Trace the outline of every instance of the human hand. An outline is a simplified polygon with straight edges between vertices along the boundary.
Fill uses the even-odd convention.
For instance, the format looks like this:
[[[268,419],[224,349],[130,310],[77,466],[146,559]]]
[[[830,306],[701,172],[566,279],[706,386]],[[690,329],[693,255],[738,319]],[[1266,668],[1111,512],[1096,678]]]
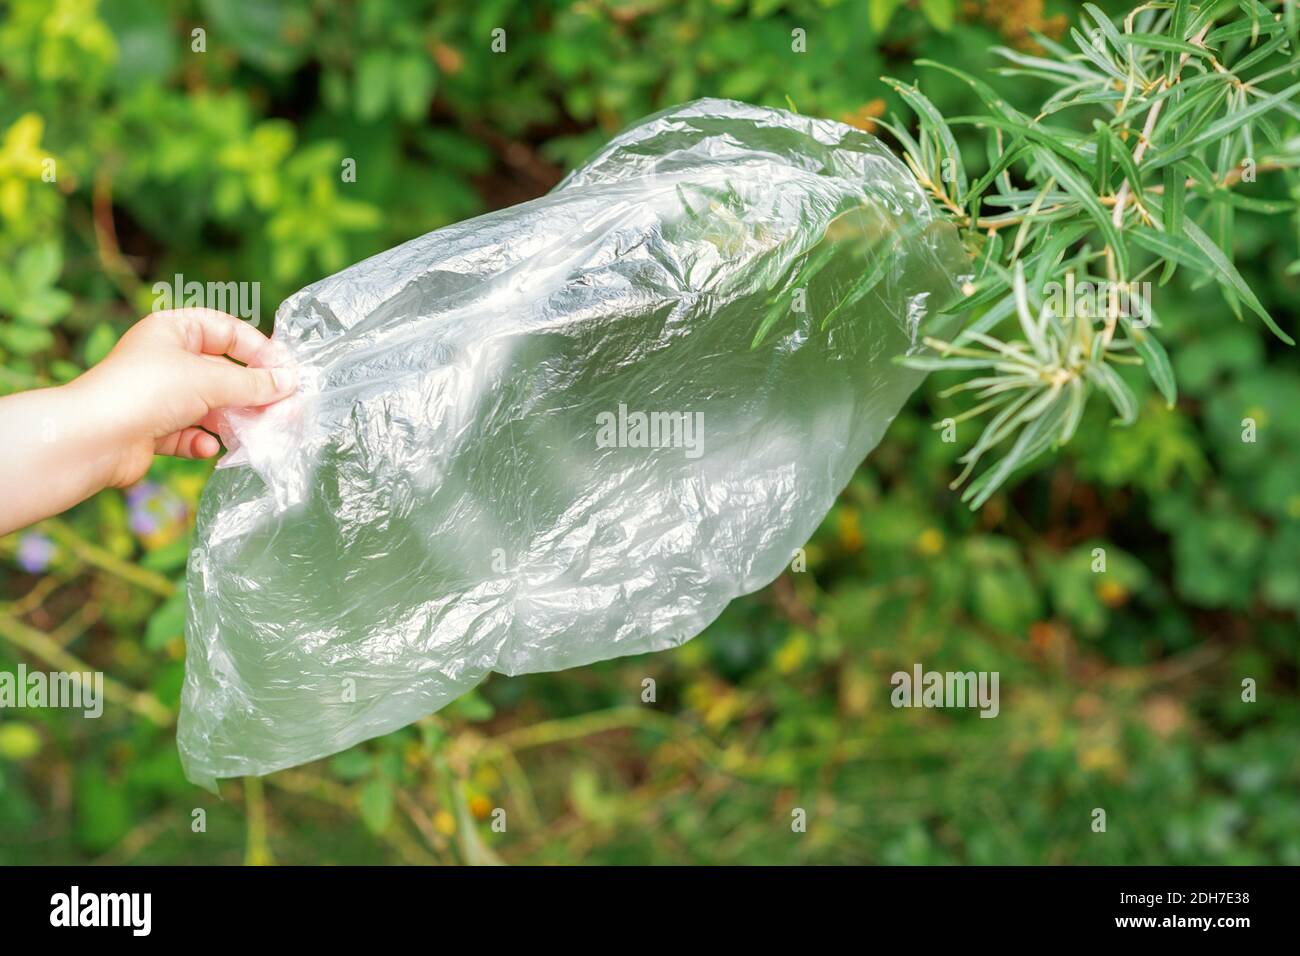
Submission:
[[[10,451],[0,463],[0,534],[59,512],[105,487],[124,487],[142,479],[156,453],[192,458],[212,457],[220,450],[220,442],[205,429],[215,429],[215,413],[224,408],[263,406],[289,396],[297,387],[297,376],[273,342],[250,325],[224,313],[205,309],[183,309],[150,314],[134,325],[98,365],[64,386],[0,398],[0,431]]]

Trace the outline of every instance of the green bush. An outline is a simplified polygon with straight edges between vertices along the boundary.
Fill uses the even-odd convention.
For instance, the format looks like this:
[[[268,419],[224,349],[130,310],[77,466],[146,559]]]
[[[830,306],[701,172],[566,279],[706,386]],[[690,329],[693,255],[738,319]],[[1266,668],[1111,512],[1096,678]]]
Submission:
[[[675,651],[554,674],[493,680],[436,716],[318,764],[227,786],[223,802],[185,783],[176,758],[173,723],[183,671],[183,577],[194,508],[210,465],[161,459],[142,486],[103,493],[65,516],[0,541],[0,670],[71,655],[113,680],[115,700],[97,722],[55,710],[0,711],[0,862],[467,862],[1300,863],[1297,613],[1300,605],[1300,371],[1295,356],[1258,322],[1242,321],[1183,270],[1158,294],[1162,333],[1180,389],[1171,408],[1141,374],[1127,377],[1141,412],[1129,428],[1113,428],[1100,404],[1088,406],[1073,441],[1039,470],[1017,476],[971,513],[948,487],[974,434],[949,444],[929,424],[954,408],[940,393],[963,378],[939,371],[898,419],[807,547],[806,568],[735,604],[704,634]],[[161,6],[141,0],[10,0],[0,22],[0,388],[10,391],[65,381],[103,355],[172,278],[260,282],[264,328],[284,295],[347,264],[437,227],[537,195],[621,126],[663,106],[704,94],[736,97],[858,123],[912,115],[882,73],[919,86],[945,117],[981,112],[980,100],[959,78],[911,65],[924,57],[985,77],[1019,109],[1034,110],[1055,88],[1037,76],[993,76],[996,43],[1040,54],[1027,25],[1061,36],[1074,4],[801,0],[638,0],[456,3],[206,0]],[[1241,211],[1229,233],[1241,272],[1281,327],[1294,333],[1296,219]],[[1000,671],[1001,715],[890,708],[888,675],[921,661],[927,669]],[[1276,177],[1256,195],[1274,203],[1298,198]],[[1297,136],[1294,108],[1274,119],[1281,141]],[[1258,701],[1242,702],[1242,679],[1256,681]],[[1107,810],[1107,833],[1090,828],[1096,807]],[[654,706],[641,703],[645,679],[655,680]],[[1256,442],[1240,439],[1245,418],[1257,423]],[[807,53],[792,51],[794,30],[804,30]]]

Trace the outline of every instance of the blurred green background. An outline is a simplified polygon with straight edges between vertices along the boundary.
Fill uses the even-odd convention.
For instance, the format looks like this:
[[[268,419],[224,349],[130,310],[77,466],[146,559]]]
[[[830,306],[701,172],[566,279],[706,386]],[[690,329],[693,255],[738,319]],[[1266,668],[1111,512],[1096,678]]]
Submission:
[[[429,720],[316,764],[204,793],[182,778],[173,722],[183,673],[184,558],[208,464],[160,460],[139,487],[103,493],[63,517],[0,540],[0,669],[61,669],[69,661],[104,671],[116,688],[101,720],[61,710],[0,710],[0,863],[103,862],[918,863],[1300,863],[1300,708],[1297,697],[1300,554],[1300,362],[1255,322],[1238,323],[1217,298],[1175,284],[1156,291],[1183,397],[1172,411],[1150,395],[1135,427],[1112,428],[1096,402],[1072,446],[971,514],[946,487],[964,443],[944,444],[928,424],[951,410],[933,377],[896,422],[808,545],[806,568],[733,605],[702,636],[674,651],[547,675],[492,680]],[[156,281],[260,281],[264,330],[283,296],[358,259],[457,220],[537,196],[624,124],[672,103],[712,94],[783,106],[864,126],[900,106],[877,77],[913,78],[945,112],[978,111],[966,88],[910,63],[924,56],[975,71],[993,67],[992,44],[1032,47],[1031,29],[1060,36],[1074,5],[1028,0],[598,0],[526,2],[15,0],[0,4],[0,391],[64,382],[104,355],[125,328],[151,308]],[[1239,216],[1238,263],[1284,328],[1296,332],[1296,220]],[[919,662],[928,669],[1000,671],[1002,714],[891,708],[889,674]],[[1042,100],[1032,81],[993,79],[1021,107]],[[1241,442],[1242,418],[1259,422],[1258,442]],[[641,703],[643,679],[656,680],[656,703]],[[1092,832],[1093,808],[1106,809],[1107,832]],[[1242,702],[1242,679],[1258,683],[1258,701]],[[791,52],[793,29],[806,31],[807,53]],[[1094,548],[1105,548],[1106,572],[1093,573]],[[491,52],[495,29],[505,29],[505,52]]]

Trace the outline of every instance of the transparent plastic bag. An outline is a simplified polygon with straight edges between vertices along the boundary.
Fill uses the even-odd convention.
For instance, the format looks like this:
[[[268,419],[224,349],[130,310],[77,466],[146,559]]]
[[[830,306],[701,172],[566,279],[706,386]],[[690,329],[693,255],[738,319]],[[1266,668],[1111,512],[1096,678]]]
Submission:
[[[301,369],[299,394],[265,410],[229,414],[222,435],[231,449],[204,491],[188,576],[187,660],[178,742],[188,777],[211,788],[218,777],[265,773],[323,757],[436,712],[489,675],[548,671],[677,646],[703,630],[732,599],[772,582],[807,539],[922,376],[891,361],[945,328],[939,310],[955,293],[967,264],[953,229],[939,219],[911,175],[875,138],[850,126],[725,100],[700,100],[654,115],[620,135],[545,197],[436,231],[367,260],[294,294],[278,310],[274,335]]]

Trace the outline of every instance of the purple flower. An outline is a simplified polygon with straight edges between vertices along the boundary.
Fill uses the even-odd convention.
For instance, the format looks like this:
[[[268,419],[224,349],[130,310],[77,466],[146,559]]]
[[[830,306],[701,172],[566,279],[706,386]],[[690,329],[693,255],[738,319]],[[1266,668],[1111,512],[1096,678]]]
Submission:
[[[19,566],[25,571],[32,574],[41,574],[47,569],[55,551],[55,546],[47,537],[38,532],[30,532],[23,535],[19,542],[16,556]]]
[[[147,536],[160,530],[165,524],[183,519],[185,515],[185,503],[170,490],[154,482],[146,480],[130,487],[126,493],[130,530],[138,536]]]

